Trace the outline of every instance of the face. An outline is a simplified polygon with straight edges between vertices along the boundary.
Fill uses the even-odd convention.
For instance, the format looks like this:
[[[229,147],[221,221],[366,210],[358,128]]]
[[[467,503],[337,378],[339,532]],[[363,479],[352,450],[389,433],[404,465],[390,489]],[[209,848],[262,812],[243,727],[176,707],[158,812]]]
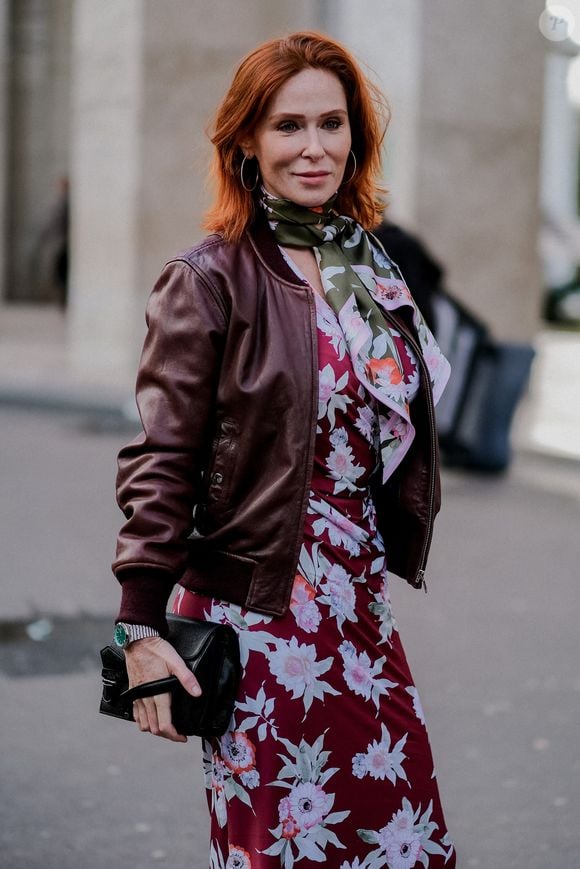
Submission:
[[[344,88],[335,74],[322,69],[306,68],[295,75],[282,85],[271,100],[265,114],[251,138],[242,142],[242,149],[247,157],[257,157],[262,183],[269,193],[307,207],[321,206],[336,192],[342,182],[351,146],[351,134]]]

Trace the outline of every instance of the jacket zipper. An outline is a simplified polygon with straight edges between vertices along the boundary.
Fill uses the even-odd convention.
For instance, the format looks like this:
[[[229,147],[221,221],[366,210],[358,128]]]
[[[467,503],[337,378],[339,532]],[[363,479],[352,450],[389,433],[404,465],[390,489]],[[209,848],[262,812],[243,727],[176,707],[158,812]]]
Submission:
[[[423,544],[420,561],[420,566],[413,584],[418,589],[423,588],[427,594],[427,584],[425,578],[425,569],[433,535],[436,468],[437,434],[433,405],[431,382],[429,372],[420,347],[412,335],[403,324],[394,319],[389,312],[383,308],[382,312],[387,320],[397,331],[401,332],[414,350],[423,373],[425,383],[428,394],[427,406],[429,422],[431,454],[431,467],[429,489],[427,530]]]

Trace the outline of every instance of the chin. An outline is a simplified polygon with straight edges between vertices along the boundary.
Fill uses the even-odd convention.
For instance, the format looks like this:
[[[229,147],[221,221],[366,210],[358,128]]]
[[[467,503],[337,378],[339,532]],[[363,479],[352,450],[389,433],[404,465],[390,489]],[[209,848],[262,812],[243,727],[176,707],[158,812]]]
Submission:
[[[334,189],[332,192],[324,192],[316,191],[306,192],[302,191],[298,192],[293,196],[289,198],[298,205],[311,208],[323,206],[331,197],[335,193]]]

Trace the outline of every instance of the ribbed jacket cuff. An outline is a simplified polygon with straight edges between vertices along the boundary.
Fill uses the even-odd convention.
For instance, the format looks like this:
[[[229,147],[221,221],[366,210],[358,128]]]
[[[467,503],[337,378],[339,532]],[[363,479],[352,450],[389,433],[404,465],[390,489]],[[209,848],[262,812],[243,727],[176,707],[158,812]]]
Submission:
[[[166,636],[168,631],[166,616],[167,604],[174,585],[174,578],[167,571],[143,571],[143,569],[128,568],[117,575],[122,587],[121,605],[116,620],[136,624],[148,625],[158,630],[161,636]]]

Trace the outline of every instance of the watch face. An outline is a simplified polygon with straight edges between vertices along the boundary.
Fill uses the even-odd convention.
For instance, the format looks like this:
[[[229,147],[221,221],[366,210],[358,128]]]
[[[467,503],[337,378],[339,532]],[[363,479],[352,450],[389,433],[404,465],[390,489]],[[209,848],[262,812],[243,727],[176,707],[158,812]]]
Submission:
[[[117,646],[121,648],[125,648],[129,642],[129,635],[126,628],[122,623],[118,623],[115,627],[114,634],[114,641]]]

